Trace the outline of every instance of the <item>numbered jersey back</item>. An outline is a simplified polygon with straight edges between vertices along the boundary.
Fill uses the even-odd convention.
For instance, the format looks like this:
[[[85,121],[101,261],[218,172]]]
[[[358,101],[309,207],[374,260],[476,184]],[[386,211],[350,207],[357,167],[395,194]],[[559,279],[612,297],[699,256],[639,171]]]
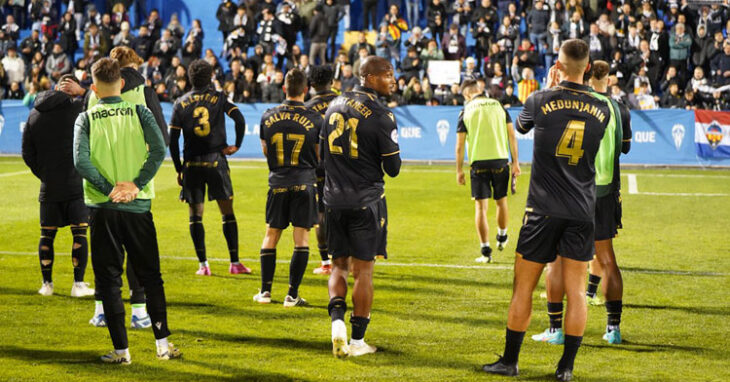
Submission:
[[[202,91],[190,91],[177,100],[173,108],[173,113],[170,127],[182,129],[184,140],[184,155],[185,159],[192,157],[220,151],[226,147],[225,115],[227,108],[236,107],[229,103],[223,94],[210,88]]]
[[[371,90],[357,86],[353,91],[344,93],[332,101],[325,116],[324,127],[320,135],[324,154],[323,158],[326,176],[324,192],[324,201],[327,206],[338,208],[359,208],[383,197],[384,187],[382,165],[383,158],[390,155],[397,155],[399,151],[397,140],[398,135],[394,116],[390,110],[379,102],[375,93]]]
[[[559,86],[534,93],[526,102],[517,122],[517,130],[523,134],[534,128],[534,148],[532,168],[527,206],[527,210],[540,214],[584,221],[593,221],[595,201],[595,158],[610,117],[609,105],[590,94],[590,88],[572,83],[564,82]]]
[[[319,134],[323,121],[320,114],[306,107],[301,102],[285,101],[282,105],[268,110],[262,115],[259,134],[261,139],[267,147],[267,162],[270,170],[269,183],[271,187],[286,187],[306,184],[313,185],[316,180],[314,169],[318,164],[316,149],[319,139]]]

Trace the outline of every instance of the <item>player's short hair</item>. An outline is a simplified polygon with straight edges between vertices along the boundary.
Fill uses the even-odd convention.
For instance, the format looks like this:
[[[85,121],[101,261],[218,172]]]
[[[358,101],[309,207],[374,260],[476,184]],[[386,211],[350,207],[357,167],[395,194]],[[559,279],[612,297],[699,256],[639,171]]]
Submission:
[[[566,72],[573,75],[581,74],[585,71],[587,62],[589,58],[589,47],[587,43],[580,39],[571,39],[564,41],[560,48],[560,56],[565,57],[565,63],[561,59],[561,63],[565,68]]]
[[[465,96],[469,95],[473,93],[478,92],[478,85],[476,80],[471,79],[467,79],[462,83],[461,88],[461,94]]]
[[[102,58],[95,63],[92,67],[92,76],[95,82],[99,82],[107,84],[111,84],[115,83],[120,80],[121,76],[119,63],[115,60],[110,58]]]
[[[59,78],[58,83],[60,83],[64,81],[71,81],[76,83],[79,84],[79,80],[72,74],[64,74]]]
[[[609,64],[605,61],[601,60],[597,60],[593,62],[591,66],[592,78],[596,80],[603,80],[609,73],[610,68]]]
[[[297,68],[293,68],[288,71],[285,78],[285,85],[286,95],[289,97],[296,97],[302,95],[306,90],[307,84],[307,80],[305,74],[301,70]]]
[[[203,88],[209,85],[211,81],[213,70],[212,66],[206,61],[202,59],[198,59],[190,63],[188,70],[188,76],[190,81],[195,88]]]
[[[326,90],[326,88],[330,86],[334,76],[334,72],[330,65],[319,65],[311,68],[309,78],[310,85],[316,90],[319,91]]]
[[[109,56],[119,62],[120,67],[126,67],[132,65],[141,65],[144,61],[134,50],[128,47],[124,46],[119,46],[112,49]]]

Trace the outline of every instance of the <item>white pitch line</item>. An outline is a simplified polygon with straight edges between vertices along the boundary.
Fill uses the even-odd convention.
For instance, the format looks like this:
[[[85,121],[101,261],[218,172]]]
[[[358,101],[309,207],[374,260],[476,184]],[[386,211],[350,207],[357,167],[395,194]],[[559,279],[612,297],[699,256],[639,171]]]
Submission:
[[[409,267],[444,268],[455,269],[512,270],[514,266],[508,265],[496,265],[486,266],[470,265],[448,264],[420,263],[398,263],[385,260],[382,260],[376,263],[380,266]],[[632,273],[667,275],[686,275],[721,276],[723,277],[730,276],[730,273],[720,272],[703,272],[663,270],[639,270],[627,269],[621,271]],[[7,251],[0,251],[0,255],[25,256],[37,256],[37,252]],[[160,258],[165,259],[176,260],[197,261],[196,257],[161,255]],[[230,261],[228,259],[210,258],[207,261],[225,263]],[[255,263],[260,259],[240,259],[243,261]],[[55,255],[70,256],[70,253],[64,252],[56,252]],[[290,262],[285,260],[278,260],[276,263],[287,264]],[[312,260],[308,262],[319,264],[320,260]]]
[[[0,173],[0,177],[7,177],[19,175],[29,174],[32,173],[28,170],[24,170],[26,171],[22,171],[7,173]]]
[[[638,190],[637,179],[636,174],[627,174],[628,180],[628,190],[629,194],[639,194]]]
[[[637,194],[642,195],[665,196],[707,196],[711,197],[722,196],[729,196],[730,194],[720,193],[673,193],[651,192],[640,192]]]
[[[644,177],[660,177],[683,178],[710,178],[725,179],[730,178],[730,176],[726,175],[715,175],[693,174],[657,174],[645,173],[640,174]]]

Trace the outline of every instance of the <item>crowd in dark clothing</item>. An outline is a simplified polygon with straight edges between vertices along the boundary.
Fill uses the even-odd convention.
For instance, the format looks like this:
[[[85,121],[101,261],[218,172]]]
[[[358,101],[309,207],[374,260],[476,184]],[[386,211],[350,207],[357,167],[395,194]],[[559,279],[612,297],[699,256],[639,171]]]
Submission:
[[[175,14],[165,27],[158,11],[129,13],[131,5],[145,0],[107,0],[107,12],[102,14],[87,0],[63,0],[67,5],[61,14],[61,0],[26,0],[24,6],[4,5],[5,23],[0,28],[0,84],[5,98],[32,100],[38,92],[50,88],[61,75],[72,72],[84,85],[90,83],[89,72],[91,64],[117,46],[130,46],[145,60],[139,71],[162,101],[173,101],[190,89],[185,69],[192,60],[203,57],[214,67],[214,85],[234,102],[281,102],[284,97],[281,87],[285,71],[296,66],[308,74],[312,65],[329,64],[335,69],[335,91],[346,91],[358,83],[360,61],[370,54],[392,60],[399,86],[387,104],[457,105],[463,102],[458,85],[434,85],[428,79],[428,63],[432,60],[458,60],[462,66],[461,79],[476,79],[484,92],[508,105],[517,106],[541,86],[546,70],[556,62],[561,42],[576,37],[589,43],[591,60],[606,60],[610,66],[610,95],[636,109],[667,108],[687,108],[730,109],[730,43],[730,12],[726,5],[694,6],[683,0],[532,0],[514,1],[468,0],[388,0],[386,16],[377,18],[378,1],[362,0],[363,30],[352,45],[342,47],[340,29],[350,30],[350,1],[337,0],[222,0],[217,6],[218,29],[224,40],[223,47],[203,47],[204,28],[198,19],[183,27]],[[20,30],[31,28],[30,36],[20,40]]]

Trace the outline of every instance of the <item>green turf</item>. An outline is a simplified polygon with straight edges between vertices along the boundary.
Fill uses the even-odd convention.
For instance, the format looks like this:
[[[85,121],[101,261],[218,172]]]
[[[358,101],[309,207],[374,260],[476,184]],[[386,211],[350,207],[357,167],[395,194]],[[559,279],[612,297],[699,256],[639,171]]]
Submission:
[[[26,170],[19,158],[0,158],[0,191],[3,195],[0,251],[0,380],[140,381],[213,380],[375,380],[428,381],[500,380],[478,372],[479,366],[502,352],[507,308],[511,292],[513,253],[527,190],[528,174],[520,179],[517,195],[511,197],[510,245],[504,252],[496,253],[496,264],[474,268],[478,248],[468,187],[457,187],[451,166],[406,166],[398,179],[387,181],[390,260],[376,265],[376,295],[367,340],[381,349],[377,354],[356,359],[336,360],[331,354],[326,278],[310,274],[318,257],[314,250],[301,292],[313,306],[287,310],[280,305],[286,292],[288,265],[279,263],[272,296],[277,303],[262,307],[250,301],[259,284],[259,266],[256,260],[244,261],[255,270],[252,276],[227,275],[227,254],[216,206],[208,202],[205,218],[207,244],[214,277],[204,278],[193,275],[197,265],[188,232],[187,207],[176,200],[179,192],[171,165],[166,163],[156,179],[157,199],[152,203],[159,240],[173,342],[184,351],[184,360],[164,362],[155,361],[153,337],[151,331],[129,331],[133,364],[125,367],[100,364],[97,357],[111,349],[108,331],[87,325],[94,308],[91,300],[69,298],[71,281],[70,234],[62,229],[56,239],[55,297],[42,297],[35,293],[41,283],[37,257],[38,224],[37,181],[31,174],[2,175]],[[588,327],[574,370],[578,381],[651,380],[730,380],[728,338],[730,255],[727,232],[730,225],[730,196],[665,196],[624,194],[624,229],[615,244],[620,263],[625,270],[623,333],[625,345],[608,346],[601,339],[605,323],[604,307],[590,307]],[[262,237],[267,174],[261,162],[232,162],[242,258],[256,259]],[[694,193],[730,193],[730,171],[673,170],[624,170],[637,175],[639,192]],[[563,348],[535,343],[527,338],[520,358],[520,380],[549,380]],[[536,294],[530,336],[546,327],[545,301]],[[279,260],[289,260],[292,247],[288,232],[279,248]],[[468,268],[427,267],[419,264],[460,265]],[[490,223],[494,226],[494,215],[490,209]],[[89,266],[87,279],[94,281]]]

